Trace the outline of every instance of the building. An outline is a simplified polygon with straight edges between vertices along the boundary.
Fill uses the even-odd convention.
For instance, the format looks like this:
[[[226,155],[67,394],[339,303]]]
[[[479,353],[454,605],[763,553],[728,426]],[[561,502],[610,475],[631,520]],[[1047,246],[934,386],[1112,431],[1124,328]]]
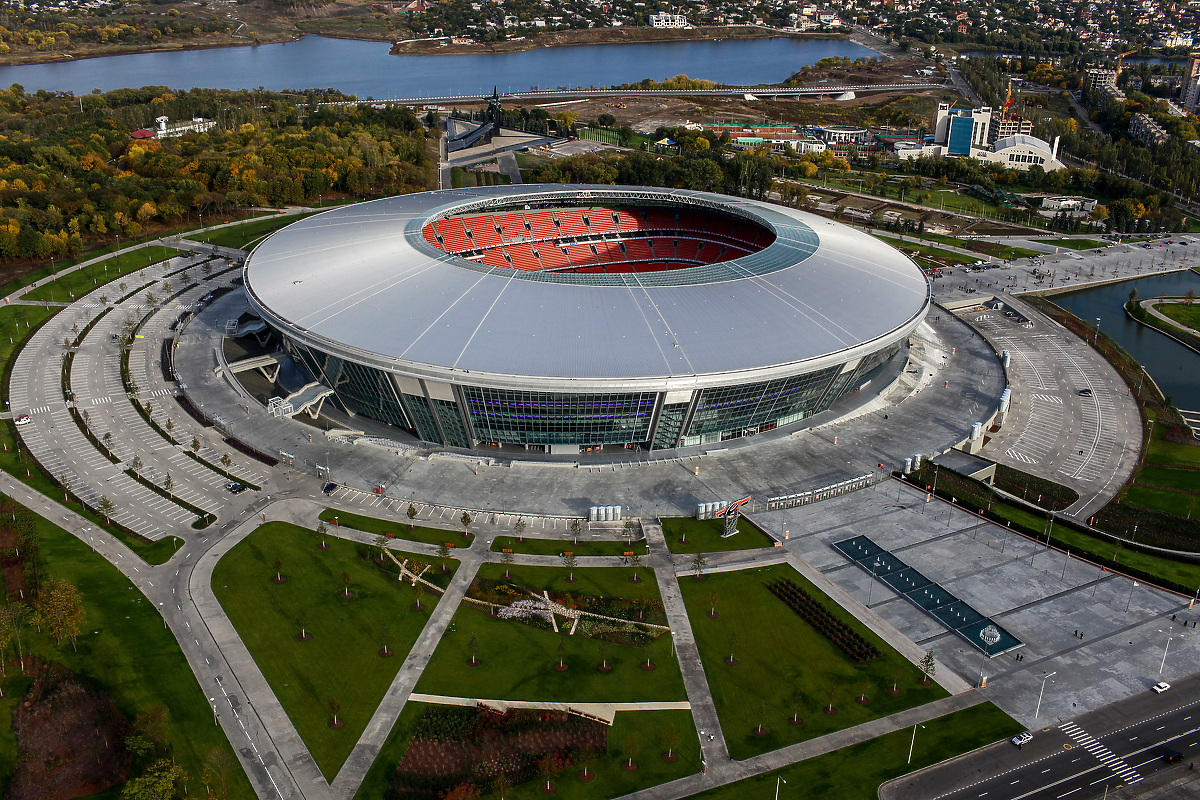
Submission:
[[[893,148],[900,159],[927,157],[967,157],[1022,171],[1038,166],[1047,171],[1056,171],[1066,166],[1057,159],[1058,139],[1053,145],[1029,134],[1016,133],[992,138],[993,116],[990,107],[971,109],[952,109],[946,104],[940,104],[937,112],[933,142],[922,145],[897,143]],[[1005,133],[1010,128],[1022,129],[1021,124],[1001,115]]]
[[[1033,125],[1032,121],[1012,111],[1001,114],[992,120],[989,130],[989,142],[993,143],[999,139],[1017,135],[1032,135]]]
[[[506,447],[560,454],[601,447],[663,449],[715,443],[788,426],[828,409],[845,394],[870,388],[930,309],[930,290],[923,272],[898,250],[848,226],[786,207],[710,193],[649,187],[522,185],[412,194],[342,207],[294,223],[269,237],[250,254],[243,271],[249,306],[279,337],[285,350],[344,411],[405,429],[421,440],[469,450]]]
[[[1190,111],[1195,111],[1200,103],[1200,56],[1194,55],[1188,59],[1181,87],[1181,102],[1184,108]]]
[[[830,126],[820,126],[816,128],[816,133],[827,145],[842,144],[858,144],[868,142],[870,133],[865,129],[851,126],[832,125]]]
[[[1170,138],[1168,132],[1148,114],[1139,112],[1132,115],[1130,120],[1129,129],[1130,136],[1148,145],[1162,145]]]
[[[1079,196],[1042,197],[1041,208],[1046,211],[1077,213],[1089,213],[1096,208],[1097,203],[1095,199]]]
[[[188,122],[182,122],[170,123],[167,116],[156,117],[156,126],[155,136],[160,139],[180,137],[188,133],[198,133],[208,131],[216,126],[216,122],[197,117]]]
[[[983,148],[989,144],[989,131],[992,119],[992,111],[990,107],[983,107],[975,109],[955,109],[944,103],[938,106],[935,121],[935,141],[945,145],[949,154],[956,155],[970,155],[971,148]]]
[[[676,28],[685,29],[692,28],[685,15],[665,13],[654,15],[649,15],[649,20],[652,27],[657,28]]]
[[[1107,88],[1115,89],[1118,75],[1115,70],[1111,70],[1099,68],[1090,68],[1085,70],[1084,83],[1085,88],[1102,92]]]

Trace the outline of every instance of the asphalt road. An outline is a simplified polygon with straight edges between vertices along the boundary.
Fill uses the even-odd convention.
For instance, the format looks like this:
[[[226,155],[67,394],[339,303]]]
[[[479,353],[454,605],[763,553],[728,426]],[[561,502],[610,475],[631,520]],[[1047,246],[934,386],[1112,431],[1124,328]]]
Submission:
[[[1132,787],[1160,771],[1184,772],[1200,755],[1200,674],[1182,680],[1162,695],[1145,692],[1054,727],[1033,731],[1034,740],[1020,749],[1007,742],[1001,742],[881,786],[880,800],[1089,800],[1125,786]],[[1183,754],[1183,761],[1169,765],[1162,756],[1167,748]]]

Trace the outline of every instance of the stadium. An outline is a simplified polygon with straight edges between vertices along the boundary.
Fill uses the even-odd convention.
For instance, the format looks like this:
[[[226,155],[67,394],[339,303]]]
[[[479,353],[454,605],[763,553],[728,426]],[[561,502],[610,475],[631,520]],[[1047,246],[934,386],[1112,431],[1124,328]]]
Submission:
[[[242,274],[251,308],[280,338],[286,350],[348,412],[405,429],[421,440],[456,448],[499,448],[558,453],[631,448],[660,450],[725,441],[798,423],[869,383],[900,350],[930,308],[929,284],[921,270],[897,250],[845,225],[787,207],[704,192],[643,187],[520,185],[418,193],[338,208],[289,225],[264,240],[248,258]]]

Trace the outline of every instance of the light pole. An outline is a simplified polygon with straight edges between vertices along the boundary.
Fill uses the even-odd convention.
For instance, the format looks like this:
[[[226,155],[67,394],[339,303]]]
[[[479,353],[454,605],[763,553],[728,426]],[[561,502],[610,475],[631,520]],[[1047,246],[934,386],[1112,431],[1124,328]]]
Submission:
[[[912,738],[910,744],[910,750],[908,755],[908,759],[907,763],[911,764],[912,757],[915,744],[915,737],[918,726],[923,729],[925,726],[918,723],[914,724]]]
[[[1035,719],[1037,719],[1039,713],[1046,682],[1049,678],[1056,674],[1056,672],[1052,672],[1047,674],[1043,677],[1037,705],[1035,712]]]
[[[981,661],[981,665],[979,679],[979,683],[982,684],[984,666],[988,657],[990,657],[990,647],[996,644],[1001,639],[1001,634],[996,626],[989,624],[980,631],[979,638],[985,643],[984,657]]]
[[[870,608],[877,567],[881,565],[879,560],[877,557],[872,566],[871,577],[871,581],[869,586],[869,590],[867,608]]]
[[[1130,605],[1132,594],[1134,589],[1140,585],[1135,581],[1133,581],[1131,587],[1129,595],[1127,598],[1127,603],[1124,611],[1127,613]]]
[[[210,697],[209,700],[212,705],[212,708],[214,716],[214,725],[216,726],[218,723],[216,702],[214,697]]]
[[[1165,661],[1168,654],[1169,646],[1174,635],[1174,631],[1166,631],[1168,638],[1167,642],[1164,648],[1164,652],[1162,660],[1160,664],[1160,676],[1163,672],[1165,667]],[[1164,633],[1164,631],[1159,630],[1159,633]]]
[[[777,776],[777,782],[775,794],[775,800],[779,800],[779,796],[780,784],[787,784],[786,780],[782,779],[782,776]]]

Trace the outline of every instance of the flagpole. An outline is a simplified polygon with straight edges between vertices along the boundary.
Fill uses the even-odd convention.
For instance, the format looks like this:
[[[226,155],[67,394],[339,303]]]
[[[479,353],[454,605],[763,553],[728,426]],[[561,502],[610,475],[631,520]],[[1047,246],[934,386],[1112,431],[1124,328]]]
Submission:
[[[1125,610],[1126,614],[1128,611],[1132,595],[1134,589],[1140,585],[1135,581],[1133,581],[1131,587]]]

